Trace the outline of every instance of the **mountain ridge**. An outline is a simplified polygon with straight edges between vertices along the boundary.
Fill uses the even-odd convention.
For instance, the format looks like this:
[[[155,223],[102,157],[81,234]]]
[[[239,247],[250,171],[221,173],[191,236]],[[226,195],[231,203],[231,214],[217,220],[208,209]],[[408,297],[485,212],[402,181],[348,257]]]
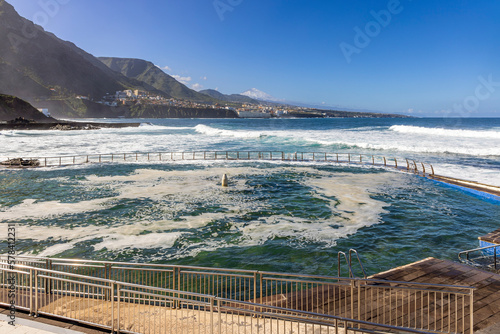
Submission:
[[[199,102],[206,102],[215,103],[214,99],[193,90],[181,83],[171,76],[167,74],[157,66],[151,62],[146,60],[134,58],[102,57],[96,57],[100,61],[110,69],[116,72],[120,73],[128,78],[137,80],[143,82],[161,92],[168,97],[172,98],[183,99]]]

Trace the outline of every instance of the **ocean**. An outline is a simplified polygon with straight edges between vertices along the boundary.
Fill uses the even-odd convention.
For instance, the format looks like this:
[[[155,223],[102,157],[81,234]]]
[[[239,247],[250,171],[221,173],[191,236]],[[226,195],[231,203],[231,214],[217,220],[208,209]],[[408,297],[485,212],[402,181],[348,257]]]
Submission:
[[[468,193],[415,175],[378,167],[317,162],[275,161],[116,161],[107,163],[30,169],[0,169],[0,221],[17,224],[16,254],[139,262],[149,262],[329,275],[337,274],[337,252],[357,249],[369,275],[427,257],[456,260],[459,251],[478,247],[477,237],[499,228],[500,203],[479,198]],[[341,118],[337,119],[143,119],[126,121],[141,123],[141,127],[79,131],[0,131],[0,161],[15,157],[52,157],[72,155],[148,152],[261,151],[353,153],[419,161],[433,165],[436,174],[500,186],[500,119],[384,119]],[[0,249],[7,253],[7,226],[3,223],[0,232]],[[223,173],[229,176],[229,188],[220,187],[220,180]]]

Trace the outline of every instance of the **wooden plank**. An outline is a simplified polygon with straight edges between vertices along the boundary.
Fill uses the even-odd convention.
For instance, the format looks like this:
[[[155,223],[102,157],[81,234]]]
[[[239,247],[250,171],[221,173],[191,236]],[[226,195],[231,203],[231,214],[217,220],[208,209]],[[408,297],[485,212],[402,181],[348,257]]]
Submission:
[[[487,234],[483,236],[478,237],[479,240],[495,244],[500,244],[500,229],[498,229],[494,231]]]

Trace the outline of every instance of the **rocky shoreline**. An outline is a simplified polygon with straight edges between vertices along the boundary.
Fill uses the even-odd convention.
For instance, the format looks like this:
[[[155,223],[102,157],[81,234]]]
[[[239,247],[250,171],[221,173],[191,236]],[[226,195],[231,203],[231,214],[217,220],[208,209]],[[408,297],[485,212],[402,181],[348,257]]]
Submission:
[[[114,128],[135,127],[139,127],[141,123],[107,123],[85,122],[74,122],[61,121],[57,122],[47,122],[41,123],[37,122],[21,123],[0,123],[0,131],[5,130],[59,130],[63,131],[72,130],[94,130],[104,128]]]

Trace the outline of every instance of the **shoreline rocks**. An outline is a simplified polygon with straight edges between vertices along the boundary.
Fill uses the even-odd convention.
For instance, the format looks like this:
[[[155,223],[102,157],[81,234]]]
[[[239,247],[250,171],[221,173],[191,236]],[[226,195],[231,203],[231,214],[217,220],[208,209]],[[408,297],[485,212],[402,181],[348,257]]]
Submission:
[[[139,127],[141,123],[98,123],[76,122],[51,122],[47,123],[29,122],[17,122],[13,123],[0,123],[0,131],[5,130],[58,130],[62,131],[77,130],[97,130],[103,128],[114,128],[135,127]]]

